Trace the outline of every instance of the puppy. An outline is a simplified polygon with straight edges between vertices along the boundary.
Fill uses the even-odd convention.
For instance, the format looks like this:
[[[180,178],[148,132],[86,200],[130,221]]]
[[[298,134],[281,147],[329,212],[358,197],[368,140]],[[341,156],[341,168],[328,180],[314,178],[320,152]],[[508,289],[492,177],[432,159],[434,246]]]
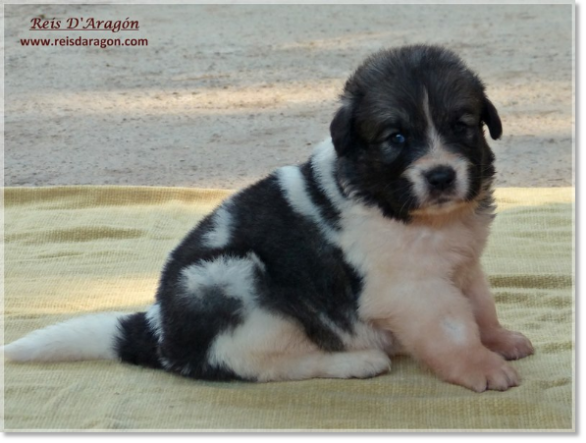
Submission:
[[[500,326],[491,293],[480,263],[494,209],[491,187],[494,174],[494,156],[484,137],[484,125],[494,140],[503,132],[498,112],[485,94],[483,84],[453,52],[434,46],[410,46],[382,51],[368,58],[346,82],[339,108],[330,126],[331,139],[319,145],[305,165],[284,167],[228,199],[195,227],[171,254],[163,270],[154,305],[146,312],[101,314],[82,317],[35,332],[3,348],[7,358],[16,361],[111,359],[165,370],[197,379],[267,381],[325,378],[367,378],[389,371],[391,356],[403,351],[429,367],[442,379],[476,391],[503,390],[519,385],[519,375],[505,360],[521,358],[534,353],[529,339]]]

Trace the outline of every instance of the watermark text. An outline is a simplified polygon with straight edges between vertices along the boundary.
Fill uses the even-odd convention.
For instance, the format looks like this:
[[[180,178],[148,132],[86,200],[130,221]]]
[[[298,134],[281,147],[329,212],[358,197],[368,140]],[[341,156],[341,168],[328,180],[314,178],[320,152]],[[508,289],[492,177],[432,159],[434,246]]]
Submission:
[[[103,49],[109,47],[124,46],[128,46],[132,47],[137,46],[148,46],[148,39],[139,39],[101,38],[82,38],[84,37],[71,38],[69,36],[62,38],[57,38],[53,39],[49,38],[43,39],[30,38],[20,39],[21,46],[67,46],[98,47]]]
[[[74,17],[68,18],[64,20],[58,19],[48,19],[37,17],[30,20],[31,24],[30,31],[108,31],[113,33],[117,33],[123,31],[138,31],[140,28],[138,20],[132,20],[128,17],[123,20],[102,20],[94,18]]]

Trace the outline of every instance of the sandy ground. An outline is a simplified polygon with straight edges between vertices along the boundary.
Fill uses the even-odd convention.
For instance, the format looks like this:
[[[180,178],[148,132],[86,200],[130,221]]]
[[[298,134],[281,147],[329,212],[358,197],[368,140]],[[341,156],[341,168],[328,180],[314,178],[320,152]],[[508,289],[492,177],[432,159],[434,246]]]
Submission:
[[[491,143],[498,159],[498,186],[572,186],[573,70],[572,33],[572,5],[392,5],[332,6],[106,5],[5,5],[5,185],[10,186],[34,186],[80,184],[149,185],[237,188],[257,180],[278,166],[305,161],[315,143],[325,138],[344,80],[365,56],[383,47],[414,43],[442,44],[457,51],[487,84],[488,94],[501,113],[505,133],[501,141]],[[62,20],[73,17],[139,21],[139,32],[35,32],[28,30],[34,17]],[[21,38],[65,38],[147,38],[148,47],[33,47],[20,45]]]

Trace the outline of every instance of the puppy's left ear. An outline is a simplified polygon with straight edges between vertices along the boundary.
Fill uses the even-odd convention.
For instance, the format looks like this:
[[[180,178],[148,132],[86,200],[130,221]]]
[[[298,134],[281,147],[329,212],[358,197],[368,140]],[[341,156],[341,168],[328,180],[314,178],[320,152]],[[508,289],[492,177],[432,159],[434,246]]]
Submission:
[[[497,111],[495,107],[489,99],[485,97],[484,103],[484,107],[482,113],[481,118],[486,124],[488,126],[491,138],[495,140],[501,137],[502,133],[502,124],[499,116]]]
[[[349,154],[354,143],[353,117],[351,107],[345,104],[340,107],[330,125],[330,132],[333,144],[338,155],[343,156]]]

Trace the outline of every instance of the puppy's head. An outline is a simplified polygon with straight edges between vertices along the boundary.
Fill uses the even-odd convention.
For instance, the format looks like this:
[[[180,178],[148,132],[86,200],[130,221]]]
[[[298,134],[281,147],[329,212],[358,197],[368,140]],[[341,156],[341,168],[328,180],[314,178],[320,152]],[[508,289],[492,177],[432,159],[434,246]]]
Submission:
[[[331,124],[330,131],[338,157],[340,179],[344,188],[351,194],[369,203],[378,205],[386,216],[406,220],[417,214],[427,215],[444,214],[476,201],[489,189],[494,173],[494,156],[484,137],[484,124],[493,139],[500,138],[502,131],[501,122],[496,109],[486,96],[482,82],[454,53],[442,48],[430,46],[410,46],[380,52],[367,59],[347,81],[342,96],[342,104]]]

